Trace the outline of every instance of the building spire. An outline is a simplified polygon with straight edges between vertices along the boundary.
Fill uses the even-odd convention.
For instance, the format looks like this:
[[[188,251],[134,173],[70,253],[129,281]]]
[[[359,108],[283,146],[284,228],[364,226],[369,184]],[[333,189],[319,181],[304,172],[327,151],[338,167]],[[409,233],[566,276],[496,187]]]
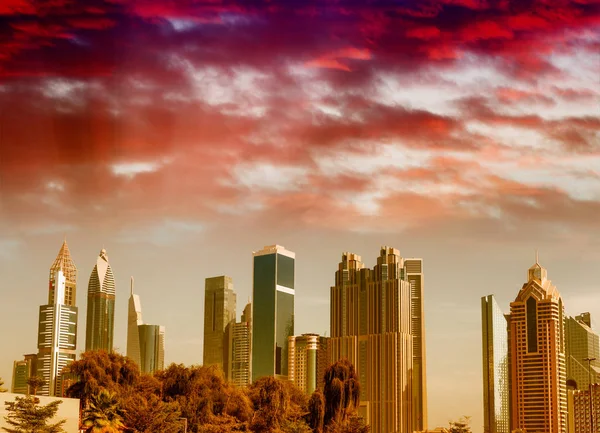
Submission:
[[[130,285],[131,295],[133,295],[134,291],[134,278],[132,275],[130,278]]]
[[[540,265],[539,264],[539,252],[537,248],[535,249],[536,259],[536,264]]]

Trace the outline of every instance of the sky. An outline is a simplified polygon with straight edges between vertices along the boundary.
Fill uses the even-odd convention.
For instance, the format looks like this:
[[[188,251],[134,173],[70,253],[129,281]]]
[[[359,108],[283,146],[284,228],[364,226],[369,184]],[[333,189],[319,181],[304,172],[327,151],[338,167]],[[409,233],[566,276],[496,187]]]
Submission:
[[[296,333],[329,331],[329,290],[343,251],[358,253],[369,267],[374,265],[381,245],[397,247],[404,257],[423,257],[430,426],[444,426],[463,415],[471,415],[474,433],[482,432],[481,332],[480,297],[494,293],[504,311],[516,296],[539,249],[541,262],[562,294],[568,315],[587,311],[600,318],[600,3],[596,0],[346,0],[314,1],[220,0],[107,0],[30,2],[25,0],[2,0],[0,8],[0,375],[9,384],[13,360],[36,350],[38,307],[47,301],[48,272],[65,236],[78,269],[79,349],[84,348],[87,281],[100,249],[105,247],[117,281],[115,345],[124,351],[129,277],[134,275],[145,322],[166,325],[166,363],[201,364],[204,278],[225,274],[233,277],[240,312],[251,295],[252,251],[277,243],[296,253]]]

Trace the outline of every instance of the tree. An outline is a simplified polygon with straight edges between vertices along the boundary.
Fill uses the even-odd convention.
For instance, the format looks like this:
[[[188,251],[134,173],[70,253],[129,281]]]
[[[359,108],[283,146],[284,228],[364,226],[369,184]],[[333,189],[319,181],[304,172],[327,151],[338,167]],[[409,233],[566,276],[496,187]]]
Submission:
[[[7,389],[5,388],[3,388],[4,382],[1,377],[0,379],[0,393],[5,392],[7,392]]]
[[[4,431],[10,433],[64,433],[62,427],[67,420],[61,420],[53,424],[49,424],[49,421],[54,418],[62,401],[58,400],[45,405],[40,405],[40,400],[32,396],[16,397],[15,402],[5,402],[6,408],[8,414],[4,419],[10,427],[3,427]]]
[[[97,395],[93,395],[89,400],[89,407],[84,411],[82,423],[87,433],[114,433],[121,432],[125,429],[117,395],[113,392],[103,389]]]
[[[458,421],[450,422],[449,425],[449,433],[471,433],[470,420],[470,416],[465,416]]]
[[[31,395],[37,395],[38,390],[43,387],[47,384],[47,382],[44,378],[37,376],[32,376],[27,380],[27,384],[29,387]]]
[[[159,396],[152,394],[146,397],[140,394],[133,394],[123,401],[123,419],[127,433],[152,433],[156,432],[167,433],[180,433],[182,425],[180,409],[177,402],[166,403],[161,400]]]
[[[308,404],[308,409],[309,413],[308,417],[308,424],[312,428],[314,433],[323,433],[324,425],[325,400],[322,392],[318,388],[312,394]]]

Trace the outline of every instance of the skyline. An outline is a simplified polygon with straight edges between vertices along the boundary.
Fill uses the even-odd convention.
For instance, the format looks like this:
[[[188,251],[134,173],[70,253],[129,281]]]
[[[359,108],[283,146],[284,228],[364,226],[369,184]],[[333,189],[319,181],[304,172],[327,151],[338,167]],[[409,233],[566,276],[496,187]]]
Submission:
[[[166,339],[165,361],[165,365],[175,362],[177,363],[182,362],[187,365],[194,364],[201,364],[202,352],[202,344],[200,340],[202,339],[202,333],[201,328],[197,328],[200,330],[195,334],[196,340],[192,346],[197,348],[196,352],[191,354],[189,348],[172,347],[170,343],[171,339],[174,339],[176,343],[180,341],[184,330],[186,329],[180,328],[178,332],[170,332]],[[115,334],[115,342],[123,341],[123,345],[116,344],[116,348],[122,353],[125,353],[126,341],[126,324],[124,323],[126,319],[126,304],[124,309],[122,304],[128,302],[122,298],[125,296],[119,296],[119,283],[117,283],[117,296],[116,300],[117,304],[117,312],[115,322],[116,327]],[[474,431],[477,431],[477,419],[481,417],[481,407],[482,402],[477,403],[477,400],[481,400],[481,386],[480,386],[482,378],[475,374],[471,370],[471,374],[476,385],[467,393],[475,402],[471,411],[473,418]],[[476,340],[469,343],[473,343],[474,349],[471,350],[480,350],[480,341],[481,337],[479,333],[481,324],[480,322],[479,309],[479,305],[480,299],[475,299],[474,305],[475,307],[475,324],[477,327],[473,333],[473,329],[469,328],[468,334],[471,334],[467,340]],[[303,328],[295,332],[296,336],[306,332],[317,332],[329,335],[328,330],[324,331],[318,331],[314,330],[314,327],[307,326],[307,323],[314,323],[308,315],[296,311],[296,323],[300,322],[303,323]],[[433,392],[434,396],[440,394],[436,386],[440,383],[439,380],[442,375],[439,371],[436,364],[430,365],[430,360],[427,365],[433,367],[434,372],[438,369],[438,373],[434,377],[428,379],[428,392]],[[502,300],[499,304],[504,308],[510,302],[511,302],[514,295],[511,290],[508,290],[495,297],[501,299],[509,299],[505,304]],[[568,315],[573,316],[584,311],[591,311],[592,317],[594,316],[594,311],[598,309],[585,308],[580,311],[571,311],[568,301],[565,301],[566,313]],[[468,361],[466,365],[470,365],[470,369],[476,368],[481,375],[481,369],[480,356],[477,356],[475,360],[464,359],[463,361]],[[447,413],[447,416],[442,415],[442,419],[436,423],[434,420],[432,425],[445,425],[444,418],[447,420],[453,418],[453,414],[448,410],[443,410],[446,408],[441,408],[443,413]],[[439,353],[440,348],[437,343],[435,347],[429,339],[427,339],[427,350],[435,353]],[[429,286],[425,293],[425,303],[426,311],[425,315],[426,319],[426,327],[429,333],[428,318],[428,300]],[[78,347],[79,347],[78,354],[83,350],[83,346],[79,346],[86,338],[80,334],[78,336]],[[3,360],[0,370],[0,374],[7,374],[6,378],[10,378],[9,369],[6,369],[7,373],[1,373],[5,368]],[[170,318],[165,316],[159,318],[160,323],[167,323],[168,327]],[[428,268],[427,287],[430,283],[429,280],[434,279],[435,280],[434,276],[430,276],[431,271]],[[456,342],[460,342],[461,340],[465,340],[466,335],[460,335],[455,338]],[[11,354],[8,352],[0,355],[0,357],[6,357],[11,358]],[[329,310],[328,299],[328,295],[326,295],[325,299],[327,311]],[[26,339],[23,346],[23,342],[21,342],[21,347],[27,347],[29,345]],[[82,325],[82,319],[85,323],[85,318],[79,317],[80,322],[78,326]],[[192,308],[200,306],[194,303],[190,303]],[[121,280],[123,279],[121,275],[117,275],[116,279]],[[152,308],[149,306],[145,309],[155,309],[160,306],[155,306]],[[309,264],[306,264],[310,270],[315,268]],[[440,412],[440,408],[438,406],[433,412]],[[203,304],[203,298],[198,298],[197,300]],[[198,317],[203,320],[202,315],[204,313],[199,313]],[[533,250],[529,255],[530,260],[533,256]],[[459,403],[457,407],[461,408],[465,406]],[[19,359],[20,355],[18,353],[14,360]],[[83,302],[84,297],[80,297],[79,302]],[[123,313],[125,313],[125,316],[119,314],[119,309]],[[205,291],[202,283],[201,288],[201,292]],[[82,268],[80,266],[77,271],[82,272]],[[78,308],[80,309],[84,306],[77,304]],[[369,267],[369,262],[368,260],[364,262]],[[427,260],[424,259],[425,266],[427,267]],[[459,351],[452,353],[456,356]],[[26,325],[26,323],[19,323],[19,325]],[[437,332],[434,332],[434,340],[436,336]],[[330,276],[334,281],[334,275]],[[236,291],[239,295],[239,287]],[[28,302],[32,301],[27,297]],[[595,330],[596,328],[595,323],[593,323]],[[251,252],[250,254],[246,257],[251,257]],[[162,308],[157,308],[159,312]],[[20,322],[24,322],[23,317]],[[171,353],[172,349],[176,353]],[[77,260],[76,254],[74,260]],[[176,344],[172,346],[181,346]],[[12,369],[12,360],[10,364]],[[430,402],[429,406],[432,406],[431,401]],[[70,247],[71,252],[74,250]],[[541,262],[545,262],[542,258]],[[454,390],[451,392],[455,392],[458,390]],[[114,264],[113,260],[110,262]],[[238,317],[240,312],[238,310]],[[526,270],[522,272],[526,273]],[[564,298],[568,299],[568,296]],[[28,353],[26,351],[22,353]],[[110,250],[108,252],[110,255]]]
[[[342,251],[361,255],[369,268],[382,244],[397,248],[402,256],[424,258],[424,298],[429,426],[446,425],[448,420],[472,414],[474,433],[482,433],[481,297],[493,294],[505,313],[524,280],[536,249],[562,295],[568,316],[590,311],[592,319],[600,316],[600,5],[597,0],[516,1],[490,0],[355,0],[351,2],[280,0],[183,1],[58,0],[33,8],[29,0],[0,1],[0,136],[0,329],[9,351],[0,352],[0,377],[9,382],[12,362],[35,350],[37,308],[47,300],[48,269],[66,232],[78,273],[78,350],[85,347],[86,286],[100,250],[106,248],[116,283],[114,347],[125,353],[129,278],[134,276],[146,317],[166,327],[166,362],[201,362],[205,277],[231,276],[238,298],[237,321],[252,292],[252,251],[270,244],[284,245],[296,254],[295,334],[327,332],[329,328],[329,294]]]

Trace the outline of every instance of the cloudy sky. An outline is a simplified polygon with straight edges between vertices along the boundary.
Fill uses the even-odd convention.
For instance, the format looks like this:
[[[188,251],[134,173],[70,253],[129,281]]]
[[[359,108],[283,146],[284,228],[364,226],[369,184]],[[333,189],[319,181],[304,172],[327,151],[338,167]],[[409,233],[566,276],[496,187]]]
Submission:
[[[474,431],[482,432],[480,297],[494,292],[505,311],[516,294],[539,247],[540,259],[564,297],[568,313],[600,312],[600,5],[599,0],[350,0],[346,1],[254,0],[138,0],[53,0],[34,7],[26,0],[3,0],[0,5],[0,315],[0,376],[10,383],[12,360],[36,350],[37,306],[46,302],[48,270],[66,234],[79,273],[80,349],[84,346],[87,281],[100,249],[106,247],[117,281],[116,345],[124,350],[129,275],[134,275],[146,322],[167,326],[167,362],[202,363],[203,278],[227,273],[234,278],[240,312],[251,293],[251,252],[276,242],[297,253],[296,332],[328,332],[329,292],[342,251],[356,252],[372,267],[381,245],[398,247],[404,256],[424,257],[430,425],[445,425],[449,419],[472,414]]]

